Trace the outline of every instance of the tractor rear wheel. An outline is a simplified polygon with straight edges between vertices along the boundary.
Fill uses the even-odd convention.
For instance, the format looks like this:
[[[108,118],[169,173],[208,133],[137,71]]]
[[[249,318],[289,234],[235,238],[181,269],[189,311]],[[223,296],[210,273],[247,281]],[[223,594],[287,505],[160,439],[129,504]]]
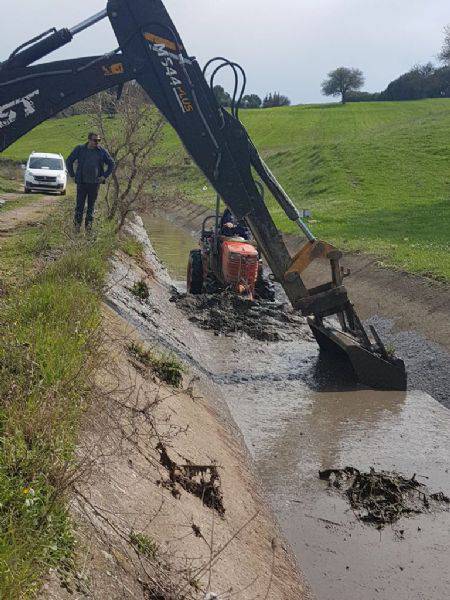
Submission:
[[[203,289],[203,267],[201,254],[201,250],[194,250],[190,252],[188,265],[187,278],[187,289],[188,293],[197,295],[202,293]]]
[[[255,287],[255,291],[256,297],[262,300],[266,300],[271,302],[275,302],[275,288],[273,284],[269,279],[265,277],[261,264],[258,271],[258,275]]]

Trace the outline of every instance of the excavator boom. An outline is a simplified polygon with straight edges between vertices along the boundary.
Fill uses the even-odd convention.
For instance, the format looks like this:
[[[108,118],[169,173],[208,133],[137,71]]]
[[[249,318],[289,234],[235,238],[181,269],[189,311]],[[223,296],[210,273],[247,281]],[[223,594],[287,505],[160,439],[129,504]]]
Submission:
[[[109,0],[106,10],[70,29],[50,30],[18,48],[0,67],[0,152],[41,122],[80,100],[102,90],[136,80],[176,131],[188,152],[221,197],[238,218],[245,218],[275,278],[283,287],[292,305],[306,316],[320,346],[325,350],[336,349],[349,357],[359,381],[373,387],[396,389],[406,389],[406,374],[403,362],[387,353],[376,332],[370,338],[358,317],[343,285],[343,271],[340,265],[341,253],[330,245],[317,239],[302,220],[297,209],[264,162],[239,119],[237,106],[230,113],[219,106],[210,85],[195,58],[189,56],[183,43],[161,0]],[[76,34],[106,17],[110,20],[119,44],[118,49],[108,55],[29,66],[54,50],[70,42]],[[290,219],[298,226],[303,236],[303,245],[295,256],[291,256],[272,218],[253,175],[255,171]],[[301,273],[316,259],[329,260],[331,272],[330,281],[311,289],[306,288]],[[243,70],[237,65],[219,57],[214,74],[227,64],[236,73]]]

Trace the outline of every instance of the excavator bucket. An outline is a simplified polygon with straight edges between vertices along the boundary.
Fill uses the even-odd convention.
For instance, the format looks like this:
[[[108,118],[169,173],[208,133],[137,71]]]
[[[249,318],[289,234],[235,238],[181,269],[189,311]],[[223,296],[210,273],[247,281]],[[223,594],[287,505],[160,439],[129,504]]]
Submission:
[[[385,346],[374,327],[370,326],[371,334],[367,333],[348,297],[347,291],[343,284],[344,276],[350,275],[339,265],[343,254],[331,245],[318,240],[312,240],[303,246],[293,258],[290,268],[286,271],[286,277],[290,278],[301,275],[314,260],[325,259],[330,262],[332,279],[329,283],[308,290],[308,295],[300,300],[297,306],[308,319],[309,325],[321,350],[346,356],[351,365],[357,381],[364,385],[378,389],[405,390],[407,385],[407,376],[404,362],[387,351]],[[327,318],[335,316],[332,321]],[[336,320],[336,316],[339,322],[339,328]]]
[[[314,317],[309,317],[308,323],[321,350],[327,352],[331,352],[346,356],[350,362],[356,378],[361,384],[378,389],[396,390],[403,391],[407,389],[407,376],[404,361],[376,350],[366,348],[353,336],[329,325],[318,324]]]

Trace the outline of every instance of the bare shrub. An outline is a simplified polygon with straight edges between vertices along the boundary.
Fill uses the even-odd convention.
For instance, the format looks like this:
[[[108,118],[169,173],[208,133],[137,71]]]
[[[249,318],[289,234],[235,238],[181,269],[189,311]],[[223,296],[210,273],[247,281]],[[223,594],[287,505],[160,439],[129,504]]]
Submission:
[[[91,115],[91,126],[101,134],[103,143],[115,161],[116,167],[108,182],[106,190],[106,199],[108,219],[117,221],[117,231],[122,228],[130,212],[137,209],[144,209],[157,204],[162,199],[152,191],[151,181],[154,170],[151,159],[162,136],[165,120],[151,104],[135,83],[129,83],[124,88],[119,98],[110,92],[103,92],[93,97],[89,102],[89,111]]]

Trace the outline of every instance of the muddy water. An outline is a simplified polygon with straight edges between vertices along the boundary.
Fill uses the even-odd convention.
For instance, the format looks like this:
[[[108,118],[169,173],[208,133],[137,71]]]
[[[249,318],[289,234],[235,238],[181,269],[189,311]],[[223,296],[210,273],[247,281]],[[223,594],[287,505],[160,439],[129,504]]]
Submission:
[[[433,491],[450,492],[449,458],[450,454],[450,413],[424,392],[411,390],[407,393],[375,392],[352,387],[345,363],[324,364],[318,357],[317,348],[306,328],[295,341],[271,343],[257,342],[244,336],[221,337],[199,330],[172,306],[158,322],[158,332],[167,340],[173,335],[173,350],[182,352],[200,372],[206,373],[221,389],[231,411],[244,436],[284,534],[290,543],[317,597],[322,600],[441,600],[449,596],[450,516],[448,512],[403,519],[393,526],[380,531],[358,522],[345,500],[318,478],[318,471],[324,468],[354,466],[362,470],[372,467],[396,470],[410,477],[414,474]],[[195,240],[181,229],[166,221],[150,217],[146,222],[152,243],[176,280],[183,276],[188,250],[195,246]]]
[[[158,254],[162,259],[171,277],[178,286],[185,283],[188,259],[190,251],[198,246],[193,237],[180,228],[163,218],[150,215],[143,215],[144,224]]]

